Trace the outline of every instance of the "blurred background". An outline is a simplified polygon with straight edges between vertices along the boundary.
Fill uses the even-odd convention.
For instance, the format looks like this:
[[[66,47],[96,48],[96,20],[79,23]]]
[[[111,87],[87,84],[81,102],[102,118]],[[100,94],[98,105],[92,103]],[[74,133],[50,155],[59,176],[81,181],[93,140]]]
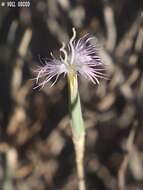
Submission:
[[[108,75],[110,80],[101,80],[98,87],[85,80],[80,77],[79,84],[83,114],[87,132],[86,138],[85,167],[87,190],[143,190],[143,0],[137,0],[37,0],[31,0],[27,7],[9,7],[6,0],[0,1],[0,110],[0,190],[77,190],[77,182],[74,152],[69,124],[67,89],[67,82],[62,76],[55,86],[49,89],[49,84],[40,90],[33,90],[34,83],[31,79],[35,77],[34,69],[41,64],[38,57],[49,58],[51,50],[56,55],[58,50],[61,46],[61,42],[67,42],[72,34],[72,27],[76,27],[78,38],[87,33],[89,33],[95,36],[102,59],[106,66]]]

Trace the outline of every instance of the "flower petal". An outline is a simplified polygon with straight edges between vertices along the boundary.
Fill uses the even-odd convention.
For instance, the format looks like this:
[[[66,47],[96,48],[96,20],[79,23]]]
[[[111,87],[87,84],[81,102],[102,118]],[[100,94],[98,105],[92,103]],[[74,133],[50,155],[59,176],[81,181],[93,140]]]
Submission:
[[[39,68],[36,72],[38,73],[36,79],[36,84],[38,84],[35,88],[41,87],[45,87],[43,86],[50,81],[52,81],[50,80],[54,78],[56,79],[52,82],[51,86],[53,86],[56,82],[59,76],[59,75],[64,74],[68,73],[67,72],[67,69],[65,64],[61,61],[54,58],[54,59],[47,61],[44,62],[47,63],[43,66],[39,67]]]
[[[73,42],[74,52],[74,64],[76,71],[77,72],[81,75],[90,80],[94,83],[95,83],[99,84],[99,80],[97,79],[102,78],[107,79],[103,71],[104,70],[106,70],[102,67],[104,66],[99,56],[98,57],[98,52],[96,47],[95,45],[91,43],[91,41],[93,38],[88,34],[80,38],[77,42],[75,41]]]

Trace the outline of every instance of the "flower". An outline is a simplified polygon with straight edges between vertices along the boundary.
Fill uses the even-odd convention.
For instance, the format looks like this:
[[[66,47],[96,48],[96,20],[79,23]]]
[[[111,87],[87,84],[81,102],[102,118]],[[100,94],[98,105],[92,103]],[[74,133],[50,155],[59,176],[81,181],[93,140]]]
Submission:
[[[76,74],[77,75],[81,75],[87,79],[91,80],[94,84],[99,84],[99,78],[106,78],[103,72],[104,68],[103,69],[103,64],[98,54],[96,46],[90,41],[94,38],[87,34],[83,36],[83,37],[78,40],[75,40],[76,36],[76,31],[74,27],[73,30],[73,35],[68,44],[66,46],[63,42],[61,49],[60,47],[60,55],[59,59],[54,57],[52,53],[51,52],[52,59],[49,60],[45,59],[45,65],[39,67],[36,72],[38,73],[36,78],[36,82],[37,86],[34,88],[41,87],[45,87],[43,86],[54,78],[54,80],[51,85],[52,86],[54,85],[61,74],[68,75],[72,73]]]

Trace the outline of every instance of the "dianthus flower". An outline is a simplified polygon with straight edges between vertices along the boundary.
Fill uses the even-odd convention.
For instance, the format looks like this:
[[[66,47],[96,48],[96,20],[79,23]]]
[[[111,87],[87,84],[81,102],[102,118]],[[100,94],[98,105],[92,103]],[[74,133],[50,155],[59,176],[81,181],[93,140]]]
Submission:
[[[51,81],[51,86],[54,85],[61,74],[67,75],[68,84],[69,100],[69,107],[70,117],[72,132],[72,137],[75,149],[76,160],[77,168],[78,180],[78,184],[79,190],[85,189],[85,183],[84,166],[83,162],[84,158],[85,136],[85,128],[81,110],[80,97],[78,87],[78,83],[77,76],[80,75],[91,81],[95,84],[99,84],[99,78],[106,78],[103,72],[105,69],[101,60],[98,54],[97,48],[92,42],[92,37],[88,34],[85,35],[78,40],[76,40],[76,32],[73,27],[73,35],[69,41],[70,42],[66,45],[63,43],[60,49],[60,54],[59,58],[54,57],[53,54],[50,60],[46,59],[44,60],[45,62],[44,66],[40,66],[36,72],[38,73],[36,77],[36,81],[37,85],[35,88],[40,87],[42,88],[46,84]]]
[[[81,75],[95,84],[99,84],[99,79],[102,78],[106,78],[103,72],[101,71],[106,70],[103,68],[103,64],[98,54],[98,52],[96,47],[97,46],[90,42],[94,38],[87,34],[85,35],[78,40],[76,40],[76,31],[74,27],[73,30],[73,35],[70,40],[68,44],[63,43],[61,48],[60,49],[60,54],[59,59],[53,56],[52,52],[51,54],[52,58],[53,59],[45,60],[45,64],[44,66],[40,66],[38,70],[36,72],[38,73],[36,79],[36,84],[37,84],[36,88],[39,87],[44,87],[44,85],[50,81],[52,81],[51,86],[53,86],[56,82],[58,78],[61,74],[68,75],[72,73],[76,74],[77,75]]]

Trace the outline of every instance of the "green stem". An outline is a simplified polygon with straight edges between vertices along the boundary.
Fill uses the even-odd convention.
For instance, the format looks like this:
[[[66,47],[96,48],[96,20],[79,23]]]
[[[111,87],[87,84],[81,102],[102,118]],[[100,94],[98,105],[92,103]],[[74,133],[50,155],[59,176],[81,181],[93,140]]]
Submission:
[[[69,94],[69,106],[71,121],[71,125],[75,138],[78,138],[85,133],[85,129],[83,120],[82,116],[81,107],[80,98],[79,94],[78,87],[77,75],[73,73],[70,73],[68,77]]]
[[[68,75],[69,97],[69,107],[71,120],[71,124],[73,135],[73,140],[75,151],[76,157],[76,161],[78,180],[78,188],[79,190],[83,190],[87,189],[85,187],[84,164],[83,160],[84,160],[85,134],[85,129],[83,120],[82,115],[81,109],[80,98],[79,94],[78,87],[77,75],[73,72]]]

